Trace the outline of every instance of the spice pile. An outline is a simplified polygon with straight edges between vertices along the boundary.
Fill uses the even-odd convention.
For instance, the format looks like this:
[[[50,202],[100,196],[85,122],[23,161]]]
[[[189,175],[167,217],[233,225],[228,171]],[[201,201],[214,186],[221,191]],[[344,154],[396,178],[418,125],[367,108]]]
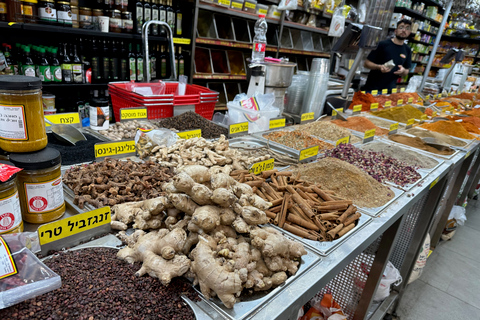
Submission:
[[[163,286],[160,281],[145,277],[138,278],[133,272],[141,266],[137,263],[133,264],[126,264],[116,258],[118,250],[107,248],[90,248],[81,250],[62,252],[44,261],[47,266],[62,277],[62,288],[49,292],[0,311],[0,319],[37,319],[41,320],[50,319],[54,320],[59,319],[151,319],[160,317],[164,319],[195,319],[194,313],[183,301],[179,295],[184,294],[194,301],[200,300],[191,284],[182,279],[176,279],[167,287]]]
[[[118,122],[111,124],[107,130],[97,131],[101,134],[111,140],[115,141],[127,139],[134,139],[136,133],[139,128],[146,129],[157,129],[157,126],[153,123],[148,121],[142,120],[134,120],[128,121]]]
[[[75,193],[74,203],[83,210],[85,202],[97,208],[105,206],[112,206],[119,203],[144,200],[154,198],[161,195],[161,185],[166,181],[170,180],[172,176],[170,169],[159,167],[156,163],[149,161],[142,163],[135,162],[130,160],[124,161],[108,158],[103,161],[87,165],[77,166],[71,168],[66,171],[63,177],[63,183],[71,189]]]
[[[349,107],[349,109],[354,109],[352,108],[356,105],[362,104],[362,111],[369,111],[372,103],[376,103],[377,101],[375,97],[369,93],[364,94],[360,91],[356,91],[358,92],[355,92],[353,97],[352,102]]]
[[[411,93],[405,92],[401,93],[393,93],[387,96],[392,102],[392,106],[394,101],[395,102],[395,106],[398,100],[403,99],[404,104],[405,103],[408,103],[408,99],[411,98],[413,98],[413,102],[420,105],[423,105],[423,102],[417,102],[419,95],[415,92]]]
[[[291,148],[296,150],[300,150],[311,147],[315,146],[319,146],[319,153],[323,152],[322,151],[330,149],[334,147],[333,145],[325,142],[316,138],[310,136],[302,132],[290,131],[278,131],[267,134],[264,134],[263,137],[269,140],[273,141]]]
[[[450,155],[454,153],[455,151],[449,148],[442,150],[440,150],[434,147],[427,144],[418,137],[411,137],[403,135],[396,134],[394,135],[390,135],[388,136],[390,140],[409,146],[422,150],[440,155]]]
[[[350,131],[345,128],[339,126],[327,121],[316,121],[304,125],[296,126],[296,131],[300,132],[304,132],[307,134],[319,137],[334,142],[345,137],[350,136],[350,143],[356,143],[362,141],[359,137],[352,135]]]
[[[250,173],[246,170],[236,172],[232,176],[238,181],[244,181],[251,186],[256,194],[266,201],[270,201],[273,205],[265,212],[272,223],[296,235],[315,241],[332,241],[341,237],[354,228],[361,215],[351,201],[339,197],[329,190],[323,190],[317,185],[300,179],[300,173],[295,178],[292,172],[286,171],[279,172],[275,170],[264,171],[260,177]],[[266,182],[269,177],[272,182]]]
[[[403,106],[395,107],[378,111],[371,112],[372,115],[383,118],[399,122],[406,123],[411,119],[420,119],[423,114],[420,110],[410,105],[405,105]]]
[[[430,169],[435,167],[438,165],[438,161],[428,157],[422,155],[414,151],[380,142],[374,141],[374,142],[363,145],[360,148],[364,150],[369,150],[374,152],[381,153],[385,155],[396,159],[399,161],[404,163],[409,166]]]
[[[450,136],[445,134],[427,130],[423,130],[419,128],[411,128],[405,131],[405,132],[420,138],[425,138],[429,137],[434,138],[439,142],[446,145],[460,147],[467,145],[466,141],[459,140]]]
[[[331,150],[329,150],[325,153],[325,157],[333,157],[345,161],[362,169],[375,179],[380,182],[390,181],[398,185],[403,186],[413,183],[422,178],[421,175],[416,171],[414,167],[409,166],[393,158],[377,152],[367,151],[361,150],[351,145],[346,145],[342,144]]]
[[[476,128],[480,128],[480,118],[473,116],[468,117],[452,116],[448,116],[447,118],[451,120],[462,120],[462,122],[470,123],[474,125]]]
[[[383,185],[358,168],[344,161],[333,158],[322,158],[316,162],[305,164],[301,164],[292,170],[294,174],[300,173],[302,179],[320,184],[325,189],[330,190],[340,197],[347,199],[351,199],[357,206],[369,208],[379,207],[384,205],[394,198],[395,194],[391,189]]]
[[[376,129],[375,134],[378,135],[384,135],[388,134],[389,130],[381,128],[372,123],[369,119],[359,116],[355,116],[357,117],[349,117],[348,116],[347,121],[340,120],[336,120],[330,121],[335,124],[346,128],[364,133],[365,131],[373,129]]]
[[[380,118],[372,117],[371,117],[366,118],[369,120],[375,125],[382,128],[389,129],[392,122],[387,121]]]
[[[198,114],[190,111],[170,118],[165,118],[155,123],[160,128],[174,129],[180,131],[192,130],[197,129],[201,129],[202,133],[202,137],[208,139],[212,139],[220,137],[222,135],[228,135],[228,129],[214,123],[204,118]]]
[[[469,134],[467,130],[460,123],[453,121],[438,121],[433,123],[426,123],[420,126],[423,128],[436,132],[445,134],[464,139],[475,139],[475,136]]]
[[[47,147],[53,148],[59,151],[61,155],[61,161],[62,165],[70,165],[80,163],[89,162],[95,160],[94,145],[99,142],[103,142],[101,140],[89,134],[84,133],[86,140],[79,141],[74,145],[60,141],[56,139],[52,132],[47,134],[48,139],[48,143]]]

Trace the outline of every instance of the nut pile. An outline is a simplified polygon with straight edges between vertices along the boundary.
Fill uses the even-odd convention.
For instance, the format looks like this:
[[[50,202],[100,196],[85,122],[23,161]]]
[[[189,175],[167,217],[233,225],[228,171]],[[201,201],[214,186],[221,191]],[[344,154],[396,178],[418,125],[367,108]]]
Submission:
[[[105,206],[111,206],[121,203],[149,199],[157,197],[161,195],[161,185],[172,177],[171,169],[158,167],[154,162],[149,161],[142,163],[135,162],[130,160],[124,161],[108,158],[103,161],[87,165],[77,166],[68,169],[64,175],[63,179],[63,183],[71,189],[72,189],[75,195],[74,203],[83,210],[85,202],[97,208]]]
[[[296,150],[300,150],[311,147],[319,146],[319,152],[330,149],[334,147],[333,145],[325,142],[316,138],[310,136],[302,132],[288,131],[276,131],[268,134],[264,134],[263,137],[269,140],[273,141],[291,148]]]
[[[359,149],[351,145],[340,145],[335,148],[326,152],[325,156],[341,159],[362,169],[379,182],[389,181],[401,186],[404,186],[415,182],[421,178],[420,174],[416,171],[414,167],[409,166],[393,158],[377,152]]]
[[[163,286],[158,280],[147,277],[136,277],[133,272],[140,267],[140,263],[126,264],[116,258],[117,250],[108,248],[90,248],[81,250],[62,252],[57,256],[47,259],[44,263],[62,277],[62,288],[36,297],[0,311],[0,319],[85,319],[195,319],[193,312],[181,299],[180,294],[183,294],[195,301],[199,298],[190,284],[182,279],[174,279],[168,287]]]
[[[160,128],[175,129],[181,131],[199,129],[201,129],[202,133],[202,137],[209,139],[217,138],[223,135],[228,135],[228,129],[214,123],[193,112],[190,111],[174,117],[162,119],[155,124]]]
[[[117,122],[110,125],[108,129],[106,130],[99,131],[100,134],[106,137],[111,140],[115,141],[127,139],[134,139],[138,128],[147,129],[157,129],[157,126],[153,123],[143,120],[133,120],[131,121]]]
[[[316,121],[304,125],[296,126],[296,131],[304,132],[310,135],[317,136],[324,139],[332,141],[336,141],[345,137],[350,136],[350,143],[356,143],[361,141],[360,137],[355,136],[347,129],[339,126],[333,123],[325,121]]]

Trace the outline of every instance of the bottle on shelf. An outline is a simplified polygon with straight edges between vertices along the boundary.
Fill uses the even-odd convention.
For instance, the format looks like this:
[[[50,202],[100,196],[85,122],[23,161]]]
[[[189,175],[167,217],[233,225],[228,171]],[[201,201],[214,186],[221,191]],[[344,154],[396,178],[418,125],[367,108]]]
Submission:
[[[80,59],[83,66],[82,71],[83,83],[87,83],[91,82],[91,64],[89,60],[86,55],[88,51],[87,49],[87,45],[86,41],[82,41],[82,38],[80,38],[79,41]]]
[[[76,83],[84,83],[84,79],[83,77],[84,73],[83,69],[84,67],[80,58],[77,51],[77,46],[75,43],[73,46],[72,72],[73,76],[73,82]]]
[[[185,74],[185,60],[183,55],[182,54],[182,49],[180,45],[178,48],[178,70],[177,77]]]
[[[253,41],[252,54],[251,59],[252,57],[252,62],[263,62],[265,57],[265,51],[267,43],[266,39],[266,35],[268,26],[264,14],[260,14],[254,28],[255,34]]]
[[[135,26],[136,33],[141,34],[143,22],[144,22],[144,18],[143,13],[144,15],[144,10],[143,5],[141,0],[137,0],[135,7],[136,7],[135,16]]]
[[[175,27],[174,36],[179,37],[181,37],[183,32],[182,29],[182,25],[183,15],[181,10],[180,3],[178,0],[176,4],[175,19]]]
[[[136,80],[140,82],[144,81],[144,59],[140,44],[137,44],[136,66],[137,75]]]
[[[62,71],[62,78],[64,83],[73,83],[72,70],[72,62],[67,51],[67,46],[66,42],[63,46],[63,54],[61,67]]]
[[[150,0],[144,0],[144,23],[145,23],[151,20],[151,7]]]
[[[120,66],[119,61],[120,63],[118,46],[119,45],[114,42],[112,42],[112,48],[110,58],[110,80],[113,81],[117,81],[121,80],[120,77]]]
[[[129,45],[128,57],[129,63],[129,80],[132,81],[132,80],[135,81],[136,80],[137,72],[136,56],[133,50],[131,42]]]
[[[37,66],[38,64],[39,78],[40,78],[42,82],[50,82],[52,81],[52,77],[50,69],[50,66],[45,54],[45,49],[41,48],[39,50],[39,55],[40,55]]]
[[[121,81],[127,81],[129,80],[129,76],[128,71],[129,70],[128,65],[128,51],[126,50],[124,42],[122,40],[120,48],[120,64],[119,62],[120,68],[119,77]]]
[[[56,48],[52,48],[51,50],[50,69],[52,77],[52,81],[55,82],[62,82],[62,70],[60,64],[60,63],[57,57],[58,49]]]
[[[167,15],[166,6],[164,6],[164,0],[159,0],[159,20],[166,23],[167,21]],[[166,34],[165,28],[160,26],[159,27],[158,32],[160,36],[165,36]]]
[[[151,11],[152,9],[152,20],[159,20],[159,8],[157,4],[157,0],[152,0]],[[158,34],[158,25],[155,24],[151,26],[151,30],[150,31],[152,35],[157,36]]]
[[[101,61],[100,50],[99,48],[100,44],[100,42],[97,47],[97,43],[95,39],[93,39],[92,42],[92,48],[91,69],[92,67],[91,74],[91,79],[92,83],[97,83],[101,82],[102,78],[101,67],[103,61]]]
[[[172,31],[172,33],[175,33],[175,13],[172,7],[171,6],[172,2],[171,0],[167,0],[167,4],[166,8],[167,14],[167,22],[170,27]]]
[[[109,44],[107,40],[104,40],[103,44],[102,61],[102,76],[103,80],[108,81],[110,80],[110,59]]]
[[[163,45],[161,46],[160,65],[160,77],[161,79],[165,79],[167,76],[167,57],[165,51],[165,46]]]

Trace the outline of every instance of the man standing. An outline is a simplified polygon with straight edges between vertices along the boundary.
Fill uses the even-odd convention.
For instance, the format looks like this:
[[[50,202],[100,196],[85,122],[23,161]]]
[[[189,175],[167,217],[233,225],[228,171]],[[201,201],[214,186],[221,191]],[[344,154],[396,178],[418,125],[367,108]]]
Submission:
[[[407,75],[411,66],[411,48],[403,41],[408,38],[411,32],[411,20],[403,19],[397,23],[397,27],[395,30],[395,37],[387,40],[381,41],[376,49],[370,52],[364,64],[366,68],[371,69],[364,90],[369,91],[386,89],[390,90],[396,87],[397,78]],[[393,67],[388,67],[383,64],[393,59],[395,66]]]

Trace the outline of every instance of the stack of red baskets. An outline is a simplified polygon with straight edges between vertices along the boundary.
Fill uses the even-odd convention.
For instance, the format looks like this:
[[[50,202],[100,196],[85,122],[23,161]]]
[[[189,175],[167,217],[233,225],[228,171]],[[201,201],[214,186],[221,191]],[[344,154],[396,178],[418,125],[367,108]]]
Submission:
[[[129,82],[113,82],[108,84],[115,119],[120,119],[120,109],[127,108],[142,107],[146,107],[148,111],[148,119],[155,119],[171,117],[174,115],[174,107],[179,106],[194,105],[195,111],[198,114],[211,121],[213,116],[215,105],[218,100],[219,93],[201,86],[187,84],[185,94],[181,96],[175,95],[177,89],[178,83],[173,83],[165,82],[165,94],[161,95],[144,96],[129,90]],[[135,83],[135,87],[152,87],[160,83]]]

